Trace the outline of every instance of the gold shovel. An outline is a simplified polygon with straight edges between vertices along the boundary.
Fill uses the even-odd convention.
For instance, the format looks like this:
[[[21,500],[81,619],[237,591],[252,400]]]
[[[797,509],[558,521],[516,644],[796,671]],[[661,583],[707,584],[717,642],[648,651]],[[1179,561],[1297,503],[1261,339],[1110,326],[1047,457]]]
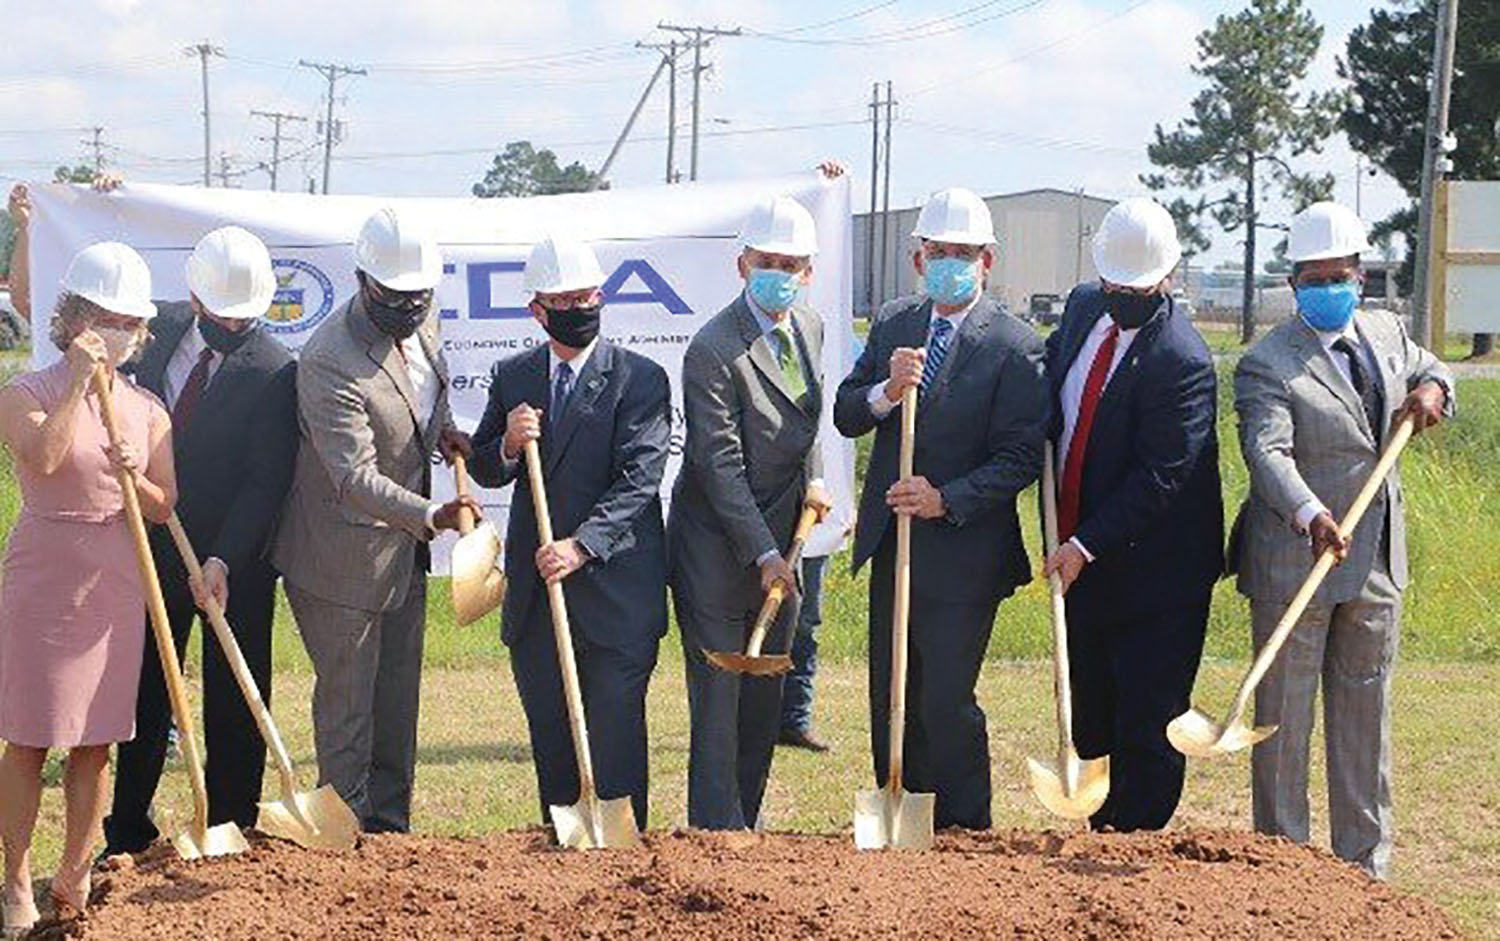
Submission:
[[[1058,729],[1058,748],[1055,760],[1045,761],[1027,758],[1033,792],[1048,811],[1062,818],[1075,820],[1088,818],[1101,807],[1108,795],[1110,762],[1108,755],[1083,761],[1077,753],[1072,740],[1072,703],[1065,604],[1060,575],[1054,571],[1049,578],[1053,625],[1055,706]],[[1048,441],[1045,445],[1042,486],[1045,546],[1049,556],[1058,549],[1057,513],[1053,448]]]
[[[1190,757],[1206,757],[1227,754],[1252,746],[1270,737],[1277,729],[1276,725],[1250,727],[1244,719],[1253,693],[1265,675],[1323,581],[1337,562],[1333,550],[1324,550],[1240,684],[1231,708],[1222,724],[1195,706],[1168,723],[1167,738],[1178,751]],[[1414,431],[1413,421],[1409,416],[1399,424],[1380,459],[1339,526],[1339,535],[1349,538],[1400,456]]]
[[[760,651],[771,624],[775,619],[786,596],[786,587],[778,581],[768,592],[753,627],[744,653],[723,651],[703,651],[708,662],[718,668],[729,672],[761,676],[781,674],[790,670],[792,663],[789,654],[762,655]],[[809,490],[786,559],[788,566],[795,572],[800,563],[804,545],[814,526],[824,518],[832,508],[822,493]]]
[[[450,584],[456,620],[459,626],[467,626],[499,607],[503,600],[506,586],[504,573],[500,567],[501,540],[492,523],[485,521],[476,526],[472,511],[461,508],[458,519],[460,536],[452,551]],[[453,463],[458,496],[467,496],[470,492],[464,456],[455,453]]]
[[[585,717],[562,582],[549,582],[547,586],[559,663],[580,779],[580,796],[577,803],[567,806],[552,805],[549,810],[559,845],[575,849],[628,848],[639,846],[640,840],[630,798],[600,799],[596,789]],[[535,441],[527,441],[525,452],[541,546],[554,542],[539,449]]]
[[[891,654],[892,660],[889,723],[889,772],[886,787],[856,793],[854,833],[857,848],[863,850],[888,848],[922,850],[930,848],[934,841],[935,794],[904,792],[901,783],[904,737],[910,594],[911,516],[899,513],[896,517],[897,537]],[[913,476],[917,388],[912,386],[903,395],[901,410],[900,474],[903,481]]]
[[[256,830],[314,849],[350,850],[355,847],[360,828],[358,819],[333,788],[327,784],[310,793],[298,793],[295,784],[291,760],[252,674],[222,609],[213,597],[208,597],[205,613],[263,739],[269,747],[277,765],[281,787],[281,800],[260,802]],[[202,568],[185,530],[175,512],[168,521],[167,526],[192,581],[201,586],[203,582]]]
[[[191,826],[173,840],[173,846],[182,858],[188,859],[235,854],[248,850],[248,845],[239,827],[231,821],[211,828],[208,824],[208,801],[202,765],[195,736],[193,718],[153,557],[150,548],[132,473],[121,468],[116,473],[122,491],[126,521],[131,534],[163,674],[174,719],[181,734],[180,739],[193,796],[194,816]],[[121,442],[113,411],[109,381],[102,366],[92,377],[102,419],[112,446],[118,453]]]

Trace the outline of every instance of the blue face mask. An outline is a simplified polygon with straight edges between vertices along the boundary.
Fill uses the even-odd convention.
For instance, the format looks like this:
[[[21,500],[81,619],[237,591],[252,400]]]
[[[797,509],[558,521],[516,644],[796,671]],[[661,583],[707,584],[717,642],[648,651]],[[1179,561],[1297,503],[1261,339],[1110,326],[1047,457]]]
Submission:
[[[947,306],[955,306],[968,303],[975,295],[979,288],[978,263],[959,258],[945,257],[925,260],[924,275],[926,292],[934,302]]]
[[[765,269],[755,268],[749,272],[747,288],[752,299],[764,310],[771,313],[779,313],[791,307],[795,301],[801,286],[799,275],[775,269]]]
[[[1314,330],[1325,332],[1339,332],[1345,329],[1351,320],[1359,300],[1359,288],[1355,282],[1341,282],[1332,284],[1304,285],[1295,287],[1295,295],[1298,311],[1305,323]]]

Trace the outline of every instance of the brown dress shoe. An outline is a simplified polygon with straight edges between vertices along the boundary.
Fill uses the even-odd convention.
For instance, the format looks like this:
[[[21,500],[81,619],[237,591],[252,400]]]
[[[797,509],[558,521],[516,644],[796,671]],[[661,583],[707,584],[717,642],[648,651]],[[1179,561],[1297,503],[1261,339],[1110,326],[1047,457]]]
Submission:
[[[794,729],[781,729],[779,737],[779,744],[791,747],[803,749],[816,753],[824,753],[830,751],[830,746],[816,737],[808,730]]]

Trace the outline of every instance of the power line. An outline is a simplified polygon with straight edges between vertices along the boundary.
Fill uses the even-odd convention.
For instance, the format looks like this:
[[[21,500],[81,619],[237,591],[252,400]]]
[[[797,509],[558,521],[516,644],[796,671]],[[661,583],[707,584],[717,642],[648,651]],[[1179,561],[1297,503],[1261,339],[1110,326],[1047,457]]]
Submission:
[[[86,129],[92,133],[92,139],[83,142],[84,146],[91,147],[93,154],[93,162],[96,175],[102,173],[105,161],[103,153],[105,145],[102,140],[104,129],[101,125]]]
[[[876,46],[917,41],[947,35],[1017,14],[1040,5],[1047,0],[1025,0],[1015,6],[965,21],[960,20],[998,5],[1001,0],[987,0],[962,10],[916,24],[863,36],[840,38],[804,38],[762,33],[750,33],[753,37],[787,43],[826,46]]]
[[[365,68],[353,67],[332,63],[320,63],[299,59],[300,66],[314,69],[324,76],[328,83],[327,98],[327,113],[324,125],[324,151],[322,181],[322,192],[325,196],[329,191],[331,156],[334,134],[334,124],[333,113],[337,80],[342,76],[367,75]]]
[[[702,50],[715,38],[743,35],[741,28],[727,29],[716,27],[694,26],[690,27],[659,22],[658,29],[679,33],[685,37],[690,36],[693,56],[692,136],[690,166],[690,180],[696,180],[698,176],[700,128],[700,106],[702,73],[710,67],[702,65]]]
[[[857,10],[848,14],[819,22],[781,30],[767,30],[761,31],[747,30],[747,34],[769,37],[774,36],[785,36],[797,33],[812,31],[860,18],[879,10],[893,5],[899,0],[883,0],[883,1]]]
[[[204,141],[203,160],[203,186],[210,187],[210,156],[211,150],[208,60],[210,56],[224,56],[224,50],[205,41],[185,48],[184,53],[189,56],[196,56],[200,59],[202,80],[202,108]]]

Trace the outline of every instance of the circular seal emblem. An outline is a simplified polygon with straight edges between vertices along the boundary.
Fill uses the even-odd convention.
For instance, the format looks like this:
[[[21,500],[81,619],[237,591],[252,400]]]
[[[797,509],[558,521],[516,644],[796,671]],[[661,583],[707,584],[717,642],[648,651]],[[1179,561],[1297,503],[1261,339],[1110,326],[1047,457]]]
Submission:
[[[272,261],[273,270],[277,285],[271,306],[265,318],[267,329],[275,334],[290,335],[310,330],[326,318],[333,308],[334,288],[328,276],[314,265],[296,258],[279,258]]]

